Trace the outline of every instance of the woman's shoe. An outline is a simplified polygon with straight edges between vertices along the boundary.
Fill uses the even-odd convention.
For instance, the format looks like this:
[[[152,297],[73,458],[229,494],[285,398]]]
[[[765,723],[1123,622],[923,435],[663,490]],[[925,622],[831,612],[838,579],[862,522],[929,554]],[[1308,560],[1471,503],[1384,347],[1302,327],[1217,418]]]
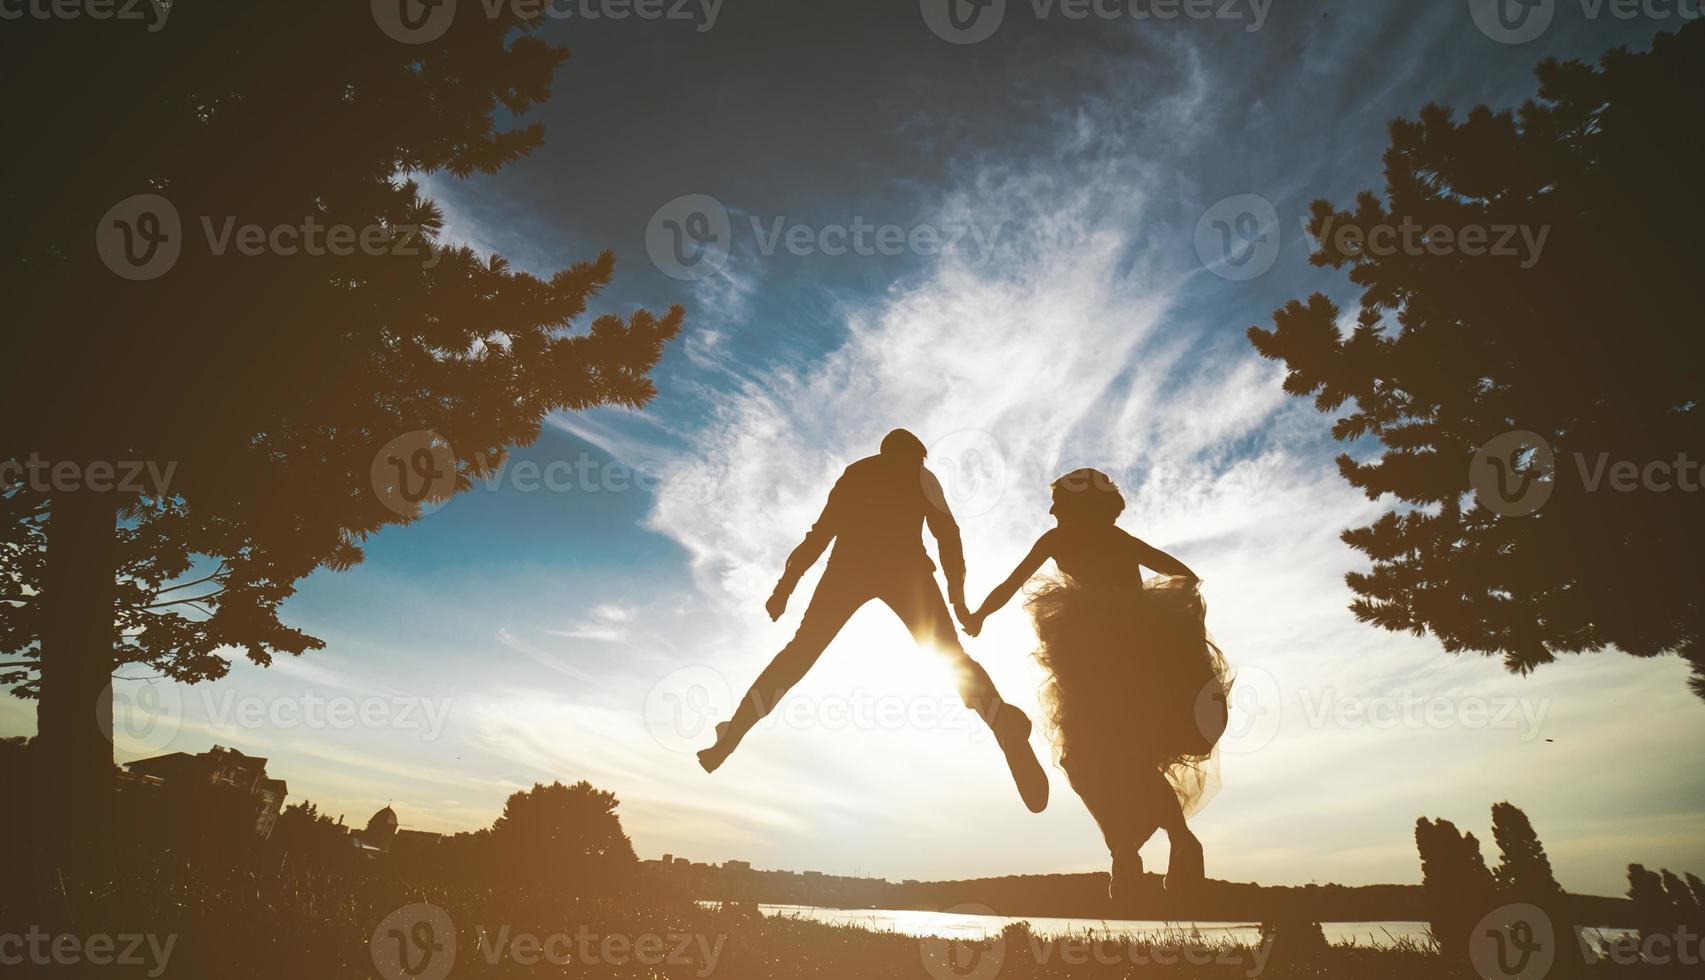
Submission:
[[[1114,851],[1108,892],[1110,900],[1117,906],[1127,905],[1137,897],[1144,880],[1144,866],[1138,847],[1128,843]]]
[[[1164,885],[1168,892],[1186,892],[1205,879],[1205,858],[1203,848],[1198,838],[1192,835],[1183,835],[1171,841],[1171,854]]]

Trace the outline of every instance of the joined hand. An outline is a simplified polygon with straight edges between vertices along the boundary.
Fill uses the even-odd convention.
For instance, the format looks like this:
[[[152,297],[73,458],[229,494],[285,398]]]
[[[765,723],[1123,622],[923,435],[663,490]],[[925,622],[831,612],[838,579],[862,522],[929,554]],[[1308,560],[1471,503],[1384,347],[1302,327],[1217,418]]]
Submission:
[[[963,604],[958,604],[954,610],[961,626],[970,637],[974,638],[978,637],[981,631],[985,617],[974,614]]]

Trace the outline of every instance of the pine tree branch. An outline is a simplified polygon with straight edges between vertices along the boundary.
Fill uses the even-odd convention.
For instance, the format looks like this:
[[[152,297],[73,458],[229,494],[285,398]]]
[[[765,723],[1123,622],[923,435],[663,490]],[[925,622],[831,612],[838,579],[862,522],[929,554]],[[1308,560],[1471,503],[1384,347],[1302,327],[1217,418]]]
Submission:
[[[156,590],[156,596],[212,581],[227,570],[227,564],[222,561],[219,566],[213,573],[203,578],[163,588]]]
[[[199,596],[151,604],[137,607],[144,611],[164,608],[181,604],[195,604],[208,599],[214,598],[222,594],[226,590],[222,588],[210,593]]]

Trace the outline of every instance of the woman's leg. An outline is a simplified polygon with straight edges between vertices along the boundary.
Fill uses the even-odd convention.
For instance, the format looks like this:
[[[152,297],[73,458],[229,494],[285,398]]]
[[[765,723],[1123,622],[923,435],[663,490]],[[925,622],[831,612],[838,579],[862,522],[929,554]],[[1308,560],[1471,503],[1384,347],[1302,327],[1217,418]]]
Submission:
[[[1082,752],[1062,757],[1061,763],[1073,788],[1078,794],[1101,830],[1112,859],[1110,897],[1118,903],[1138,892],[1144,870],[1139,850],[1160,826],[1152,805],[1144,805],[1141,787],[1132,783],[1128,773],[1115,765],[1103,765],[1099,759],[1087,760]]]
[[[1175,791],[1163,772],[1157,770],[1144,776],[1144,797],[1149,800],[1157,827],[1166,831],[1171,849],[1166,882],[1169,891],[1187,887],[1205,878],[1203,850],[1200,841],[1188,827]]]

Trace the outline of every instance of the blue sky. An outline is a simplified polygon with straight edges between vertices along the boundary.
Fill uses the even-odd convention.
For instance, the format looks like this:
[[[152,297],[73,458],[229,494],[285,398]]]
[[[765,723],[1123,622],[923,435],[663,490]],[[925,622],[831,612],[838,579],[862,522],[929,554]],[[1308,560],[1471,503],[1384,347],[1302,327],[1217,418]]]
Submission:
[[[814,575],[780,624],[768,623],[761,602],[839,470],[901,424],[929,442],[961,514],[975,600],[1000,579],[1047,524],[1046,480],[1081,465],[1100,465],[1127,486],[1125,527],[1181,557],[1205,576],[1211,627],[1245,682],[1217,796],[1197,819],[1212,876],[1272,883],[1418,881],[1411,831],[1417,816],[1447,817],[1488,839],[1489,805],[1507,798],[1528,810],[1569,888],[1619,894],[1626,863],[1702,869],[1705,776],[1670,761],[1705,736],[1705,711],[1684,689],[1681,664],[1608,655],[1567,660],[1523,681],[1480,658],[1450,658],[1433,639],[1383,634],[1353,621],[1342,575],[1362,564],[1336,535],[1383,512],[1337,478],[1328,419],[1279,391],[1280,370],[1257,357],[1242,334],[1286,301],[1322,289],[1353,308],[1355,293],[1341,274],[1310,267],[1300,220],[1311,200],[1380,189],[1386,122],[1431,102],[1511,108],[1533,93],[1532,66],[1546,56],[1594,58],[1613,45],[1645,46],[1662,22],[1595,19],[1567,1],[1538,41],[1498,44],[1479,29],[1466,2],[1274,3],[1257,29],[1245,4],[1236,20],[1069,20],[1015,0],[996,35],[976,45],[948,45],[926,27],[917,4],[726,3],[708,31],[689,23],[558,20],[544,32],[574,51],[543,111],[547,144],[496,177],[423,180],[447,212],[450,236],[544,274],[612,247],[618,273],[599,310],[687,305],[689,326],[656,374],[661,395],[640,415],[610,409],[555,418],[499,479],[370,542],[363,566],[308,578],[285,618],[327,641],[327,650],[264,671],[240,662],[223,682],[164,693],[167,724],[119,741],[120,759],[218,742],[268,757],[297,798],[358,821],[391,801],[407,827],[451,831],[489,824],[508,792],[536,781],[588,779],[615,792],[639,852],[902,879],[1099,870],[1107,860],[1097,832],[1057,769],[1048,813],[1025,813],[993,745],[963,716],[938,665],[876,606],[861,612],[774,724],[759,729],[715,778],[698,770],[689,750],[709,743],[708,722],[792,633]],[[854,225],[972,229],[993,245],[954,255],[766,255],[758,228]],[[733,245],[715,276],[673,279],[648,257],[647,229],[662,206],[687,194],[711,195],[730,213]],[[1217,201],[1251,193],[1273,203],[1281,250],[1265,275],[1239,282],[1214,274],[1198,254],[1198,223]],[[1033,707],[1039,678],[1023,613],[1014,606],[968,646],[1013,701]],[[315,698],[380,707],[349,725],[305,720]],[[28,731],[27,705],[0,707],[0,726]],[[533,490],[523,463],[560,477]]]

